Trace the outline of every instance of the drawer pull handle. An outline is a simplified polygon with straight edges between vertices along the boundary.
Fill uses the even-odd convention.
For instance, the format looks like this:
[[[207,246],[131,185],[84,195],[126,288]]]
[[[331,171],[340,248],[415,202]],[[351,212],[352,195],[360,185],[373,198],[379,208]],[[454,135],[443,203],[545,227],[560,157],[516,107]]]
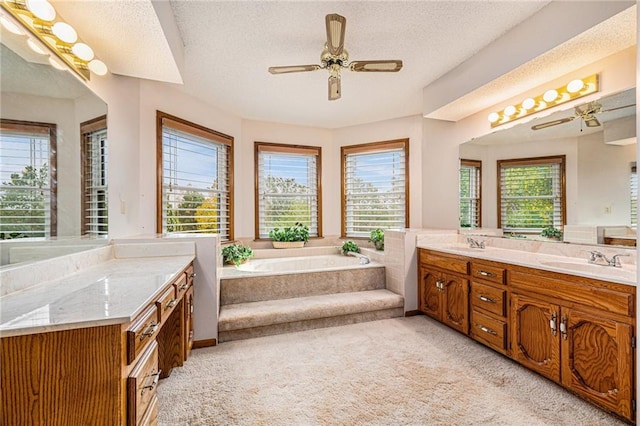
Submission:
[[[497,276],[493,273],[482,270],[479,270],[478,273],[479,275],[487,277],[494,277]]]
[[[493,299],[485,296],[484,295],[480,295],[479,298],[481,300],[484,302],[492,303],[495,304],[496,302],[497,301]]]
[[[556,336],[557,332],[557,326],[556,322],[557,318],[557,313],[555,312],[553,312],[551,318],[549,322],[551,331],[553,336]]]
[[[172,299],[166,304],[164,309],[165,311],[174,307],[178,302],[178,300],[176,299]]]
[[[140,341],[144,340],[145,338],[153,336],[158,329],[160,325],[156,323],[152,323],[141,333],[140,337]]]
[[[180,290],[185,290],[189,287],[189,283],[187,282],[185,282],[180,288]]]
[[[191,273],[189,277],[191,278],[195,278],[197,275],[195,272],[193,273]]]
[[[159,371],[150,374],[145,382],[144,386],[141,389],[141,395],[143,395],[147,389],[151,391],[157,386],[161,372],[161,370],[157,370]],[[151,383],[147,384],[150,380]]]
[[[562,317],[560,325],[560,331],[563,339],[566,340],[567,338],[567,323],[568,319],[566,315]]]
[[[489,334],[496,336],[497,334],[497,332],[489,328],[479,324],[478,327],[480,330]]]

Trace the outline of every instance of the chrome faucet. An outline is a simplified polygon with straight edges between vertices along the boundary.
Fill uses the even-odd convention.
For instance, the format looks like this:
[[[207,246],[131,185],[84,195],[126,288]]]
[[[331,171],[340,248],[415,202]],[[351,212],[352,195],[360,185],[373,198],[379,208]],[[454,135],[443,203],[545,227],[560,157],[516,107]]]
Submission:
[[[485,247],[485,242],[483,241],[478,241],[470,237],[466,237],[468,238],[466,239],[469,244],[470,249],[471,248],[475,248],[484,249]]]
[[[622,267],[622,265],[619,258],[622,257],[629,256],[629,254],[616,254],[609,259],[602,253],[598,251],[590,251],[590,256],[588,262],[592,264],[596,264],[604,266],[608,266],[620,268]]]
[[[363,264],[368,264],[370,263],[370,259],[368,256],[355,252],[347,252],[346,255],[355,257],[359,259],[360,260],[360,264],[365,265]]]

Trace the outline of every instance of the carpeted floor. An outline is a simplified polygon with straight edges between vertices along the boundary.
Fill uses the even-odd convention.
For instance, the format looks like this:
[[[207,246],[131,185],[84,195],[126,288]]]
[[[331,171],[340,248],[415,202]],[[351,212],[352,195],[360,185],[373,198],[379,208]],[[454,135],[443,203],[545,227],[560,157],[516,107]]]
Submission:
[[[506,358],[424,316],[377,321],[225,343],[215,347],[194,350],[185,367],[174,369],[170,377],[161,381],[158,389],[160,425],[507,425],[615,425],[624,423],[572,395],[553,383],[523,368]]]

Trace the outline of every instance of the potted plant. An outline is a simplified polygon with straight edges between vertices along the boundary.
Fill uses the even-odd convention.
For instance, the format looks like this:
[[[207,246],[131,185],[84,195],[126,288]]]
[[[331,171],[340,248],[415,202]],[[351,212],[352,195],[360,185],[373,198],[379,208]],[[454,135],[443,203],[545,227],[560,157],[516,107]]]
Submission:
[[[552,226],[548,226],[543,229],[540,236],[545,237],[551,239],[558,240],[562,239],[562,231],[559,229],[555,228]]]
[[[303,247],[308,240],[309,236],[309,227],[299,222],[296,222],[294,226],[281,228],[274,228],[269,233],[269,237],[273,240],[272,243],[274,248],[298,248]]]
[[[348,240],[342,244],[341,250],[343,255],[347,255],[348,252],[352,252],[359,253],[360,251],[358,245],[354,242],[350,240]]]
[[[378,250],[384,250],[384,231],[379,228],[372,231],[371,230],[370,236],[370,240],[374,245],[377,251]]]
[[[240,243],[235,243],[224,246],[222,249],[223,261],[228,264],[235,264],[236,266],[243,263],[248,259],[253,256],[253,251],[251,248]]]

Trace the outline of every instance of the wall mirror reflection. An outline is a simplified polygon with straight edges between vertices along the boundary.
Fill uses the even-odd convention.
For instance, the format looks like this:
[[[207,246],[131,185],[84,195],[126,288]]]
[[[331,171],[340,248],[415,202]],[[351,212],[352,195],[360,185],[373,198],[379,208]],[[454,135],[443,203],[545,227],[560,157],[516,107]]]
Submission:
[[[68,71],[51,66],[49,54],[36,53],[27,46],[27,35],[13,34],[2,27],[0,51],[1,98],[0,129],[0,232],[1,266],[66,254],[105,244],[108,231],[107,196],[107,105]]]
[[[460,146],[460,228],[500,228],[507,237],[558,239],[562,241],[595,244],[635,245],[637,221],[636,122],[635,88],[589,102],[474,139]]]

